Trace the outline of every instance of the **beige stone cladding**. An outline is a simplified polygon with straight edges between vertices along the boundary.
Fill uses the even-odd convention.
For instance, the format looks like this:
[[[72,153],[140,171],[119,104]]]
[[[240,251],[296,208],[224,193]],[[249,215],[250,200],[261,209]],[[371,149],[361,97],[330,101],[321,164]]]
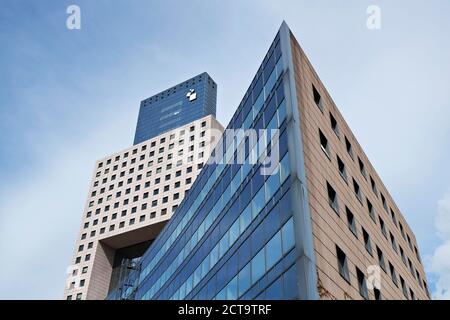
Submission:
[[[323,299],[375,299],[375,292],[383,299],[429,299],[424,268],[421,261],[415,236],[333,101],[314,70],[295,38],[291,34],[291,42],[295,76],[295,82],[301,122],[301,127],[313,233],[314,247],[317,265],[319,295]],[[378,256],[381,251],[385,266],[380,273],[380,291],[367,290],[369,296],[365,297],[360,292],[358,268],[365,277],[367,286],[370,279],[369,274],[376,275],[369,267],[382,265]],[[334,210],[330,204],[329,191],[334,192],[338,210]],[[344,262],[349,276],[345,279],[340,273],[339,262]],[[365,247],[371,248],[371,254]],[[368,214],[371,207],[372,213]]]

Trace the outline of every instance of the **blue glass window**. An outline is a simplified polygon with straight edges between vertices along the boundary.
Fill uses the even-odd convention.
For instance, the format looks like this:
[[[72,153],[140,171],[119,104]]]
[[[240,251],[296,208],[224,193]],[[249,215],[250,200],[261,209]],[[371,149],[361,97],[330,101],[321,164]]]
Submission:
[[[281,258],[282,254],[281,238],[281,234],[278,232],[268,243],[265,249],[266,255],[266,265],[267,269],[269,269]]]
[[[280,277],[266,290],[265,299],[268,300],[279,300],[283,299],[283,295],[282,278]]]
[[[231,227],[229,232],[230,234],[230,246],[236,241],[239,236],[240,232],[239,225],[239,219],[237,219]]]
[[[289,153],[286,153],[280,163],[280,175],[281,185],[289,175],[290,174],[290,170],[289,161],[290,161],[289,157]]]
[[[227,231],[220,241],[220,247],[219,256],[221,257],[225,254],[229,247],[229,234]]]
[[[295,239],[294,228],[293,219],[291,218],[283,227],[281,233],[282,231],[282,237],[283,253],[287,253],[295,244]]]
[[[288,300],[292,300],[297,298],[298,294],[298,290],[296,274],[296,268],[294,264],[288,271],[286,271],[283,277],[284,287],[284,298]]]
[[[253,109],[253,113],[254,119],[256,116],[259,112],[264,104],[264,91],[261,91],[260,95],[257,98],[254,104]]]
[[[229,283],[227,286],[227,300],[236,300],[237,298],[237,277],[234,277]]]
[[[277,77],[276,75],[276,71],[274,68],[266,83],[265,87],[265,91],[267,94],[271,92],[276,82]]]
[[[265,184],[266,190],[265,199],[267,203],[274,195],[278,189],[280,185],[279,180],[279,175],[277,171],[279,170],[275,169],[276,171],[271,175],[270,175]]]
[[[279,106],[277,112],[278,116],[278,120],[279,126],[279,128],[285,119],[286,117],[286,106],[285,99],[283,99],[283,100]]]
[[[249,225],[252,219],[252,210],[250,205],[248,205],[241,214],[240,217],[240,229],[242,233]]]
[[[252,213],[254,219],[259,213],[261,211],[265,204],[265,188],[263,187],[261,187],[257,194],[255,196],[252,200]]]
[[[239,296],[240,296],[244,293],[250,288],[251,282],[250,264],[247,264],[240,272],[238,276],[238,280]]]
[[[277,74],[277,78],[282,74],[283,70],[283,64],[282,59],[279,59],[276,65]]]
[[[265,271],[265,260],[264,249],[263,249],[253,258],[251,262],[252,284],[256,282],[258,280],[264,275]]]

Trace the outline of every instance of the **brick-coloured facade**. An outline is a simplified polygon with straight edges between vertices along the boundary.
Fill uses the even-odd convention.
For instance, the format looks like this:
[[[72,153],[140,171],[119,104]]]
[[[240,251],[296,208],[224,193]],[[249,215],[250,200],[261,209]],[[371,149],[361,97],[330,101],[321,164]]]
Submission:
[[[297,97],[301,122],[301,128],[312,225],[314,246],[317,268],[319,295],[321,299],[364,299],[360,293],[356,271],[356,267],[368,277],[367,267],[374,265],[378,266],[377,246],[383,253],[387,271],[381,271],[381,286],[380,291],[382,299],[405,299],[400,278],[404,279],[408,299],[429,299],[424,269],[418,253],[418,246],[414,235],[398,208],[345,121],[296,40],[291,33],[291,41]],[[340,275],[337,260],[336,245],[346,254],[349,275],[349,282]],[[329,204],[327,183],[336,191],[339,210],[338,215]],[[356,227],[356,236],[349,228],[347,218],[347,208],[353,214]],[[369,234],[372,250],[372,255],[366,250],[362,228]],[[340,174],[337,157],[344,163],[347,181]],[[354,191],[353,179],[358,183],[361,193],[361,202],[357,197]],[[328,142],[328,149],[321,147],[320,131]],[[369,216],[367,200],[371,203],[374,209],[374,220]],[[398,285],[393,282],[389,263],[394,267]],[[353,156],[347,151],[346,138],[351,145]],[[380,218],[384,221],[386,236],[381,231]],[[374,299],[374,290],[368,290],[368,299]],[[391,233],[397,247],[397,252],[392,248]],[[365,177],[360,168],[360,161],[364,165]],[[404,263],[400,252],[400,246],[404,254]],[[382,195],[385,199],[386,209],[383,205]],[[372,190],[372,181],[376,187]]]

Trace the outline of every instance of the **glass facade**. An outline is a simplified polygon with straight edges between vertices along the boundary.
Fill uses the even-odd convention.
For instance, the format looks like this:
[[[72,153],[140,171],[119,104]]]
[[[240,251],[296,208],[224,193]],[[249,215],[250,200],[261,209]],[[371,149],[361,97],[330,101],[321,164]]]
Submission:
[[[141,260],[139,271],[134,272],[124,283],[109,294],[108,299],[175,299],[229,299],[299,299],[298,271],[294,216],[292,208],[293,184],[291,163],[288,142],[287,100],[285,93],[290,77],[284,76],[286,72],[279,33],[272,45],[227,129],[269,129],[269,131],[259,131],[258,144],[236,135],[231,143],[224,136],[212,156],[217,158],[219,148],[226,163],[207,163],[174,215]],[[270,173],[262,173],[266,158],[271,156],[276,149],[279,154],[279,160]],[[246,160],[243,164],[238,164],[237,158],[244,155]],[[257,157],[259,161],[251,161],[251,157]]]
[[[216,115],[217,86],[210,76],[206,72],[166,90],[141,102],[134,141],[135,145],[152,138],[162,133],[181,126],[208,115]]]

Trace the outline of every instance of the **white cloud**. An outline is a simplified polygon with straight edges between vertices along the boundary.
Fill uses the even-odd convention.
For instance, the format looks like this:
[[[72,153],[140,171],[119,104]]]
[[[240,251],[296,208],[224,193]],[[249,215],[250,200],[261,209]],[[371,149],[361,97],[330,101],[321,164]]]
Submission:
[[[436,299],[443,299],[450,300],[450,191],[438,203],[438,213],[435,221],[435,225],[438,235],[444,242],[436,248],[432,256],[429,260],[429,271],[436,277],[435,284],[435,290],[432,295]]]

